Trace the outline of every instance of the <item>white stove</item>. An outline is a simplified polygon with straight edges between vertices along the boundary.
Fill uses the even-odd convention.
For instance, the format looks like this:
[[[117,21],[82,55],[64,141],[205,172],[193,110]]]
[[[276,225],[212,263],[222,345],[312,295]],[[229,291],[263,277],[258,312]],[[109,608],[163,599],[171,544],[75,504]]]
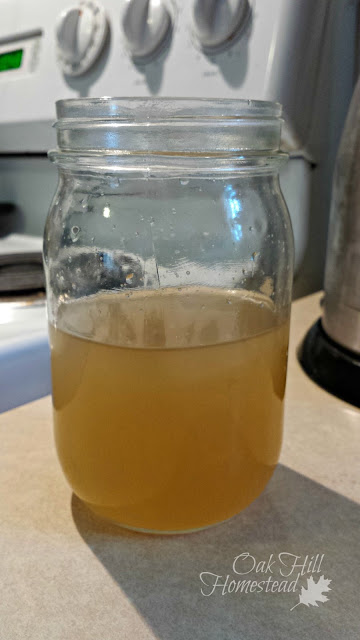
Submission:
[[[46,312],[44,299],[32,300],[17,299],[0,302],[0,413],[48,394],[51,392],[50,364],[50,357],[48,341]]]

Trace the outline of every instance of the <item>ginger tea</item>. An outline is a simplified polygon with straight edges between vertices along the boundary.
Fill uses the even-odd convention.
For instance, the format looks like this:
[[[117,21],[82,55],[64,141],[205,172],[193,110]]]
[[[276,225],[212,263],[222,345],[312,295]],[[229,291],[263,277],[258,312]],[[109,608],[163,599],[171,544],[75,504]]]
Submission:
[[[272,474],[279,457],[282,435],[283,403],[287,363],[288,321],[282,321],[266,298],[250,292],[188,287],[180,290],[173,288],[139,292],[102,293],[60,306],[56,328],[50,326],[55,434],[58,454],[65,474],[75,493],[97,514],[128,527],[155,532],[171,532],[198,529],[231,517],[249,504],[262,491]]]

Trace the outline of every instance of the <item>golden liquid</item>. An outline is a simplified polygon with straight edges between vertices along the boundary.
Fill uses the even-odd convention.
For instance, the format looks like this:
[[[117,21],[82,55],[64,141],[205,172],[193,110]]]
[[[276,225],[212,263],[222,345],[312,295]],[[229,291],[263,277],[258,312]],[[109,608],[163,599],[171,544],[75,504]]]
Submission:
[[[130,527],[161,532],[191,530],[227,519],[249,504],[262,490],[271,476],[279,457],[282,435],[282,421],[288,338],[288,321],[281,322],[264,298],[244,296],[244,292],[189,288],[180,290],[170,288],[165,290],[128,294],[124,292],[98,295],[60,307],[57,328],[50,327],[55,435],[58,454],[65,474],[74,492],[98,514]]]

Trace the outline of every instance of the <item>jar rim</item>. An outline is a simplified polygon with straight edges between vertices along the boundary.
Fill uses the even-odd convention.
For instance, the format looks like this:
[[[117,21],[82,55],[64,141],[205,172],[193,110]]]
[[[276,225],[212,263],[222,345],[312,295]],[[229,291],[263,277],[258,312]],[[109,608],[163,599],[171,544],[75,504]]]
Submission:
[[[57,101],[56,106],[58,119],[55,124],[59,151],[80,153],[95,152],[103,155],[118,153],[197,154],[206,154],[272,153],[279,151],[282,119],[281,118],[282,107],[279,103],[253,100],[201,98],[82,98]]]
[[[165,97],[150,98],[146,97],[115,97],[105,96],[96,98],[86,98],[64,99],[56,101],[56,110],[58,121],[55,126],[60,127],[62,119],[67,118],[85,119],[90,118],[105,118],[135,121],[167,119],[166,120],[207,118],[226,119],[239,119],[248,117],[257,118],[280,118],[282,113],[282,106],[279,102],[245,99],[189,98]]]

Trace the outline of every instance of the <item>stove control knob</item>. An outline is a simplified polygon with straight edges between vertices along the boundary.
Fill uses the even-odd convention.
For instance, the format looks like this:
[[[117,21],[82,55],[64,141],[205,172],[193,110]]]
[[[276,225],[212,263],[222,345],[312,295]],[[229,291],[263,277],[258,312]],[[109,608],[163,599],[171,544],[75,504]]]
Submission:
[[[59,16],[56,29],[56,37],[58,56],[61,67],[65,74],[72,76],[78,76],[86,72],[94,63],[103,49],[108,29],[108,24],[104,8],[99,4],[92,0],[83,0],[77,5],[63,11]]]
[[[161,0],[126,0],[126,4],[122,20],[122,25],[127,46],[130,53],[134,60],[145,61],[153,58],[162,47],[167,40],[171,32],[172,24],[172,17],[167,5]]]
[[[249,0],[195,0],[193,13],[195,34],[203,49],[210,52],[223,49],[230,45],[234,37],[239,33],[249,17],[250,9]]]

